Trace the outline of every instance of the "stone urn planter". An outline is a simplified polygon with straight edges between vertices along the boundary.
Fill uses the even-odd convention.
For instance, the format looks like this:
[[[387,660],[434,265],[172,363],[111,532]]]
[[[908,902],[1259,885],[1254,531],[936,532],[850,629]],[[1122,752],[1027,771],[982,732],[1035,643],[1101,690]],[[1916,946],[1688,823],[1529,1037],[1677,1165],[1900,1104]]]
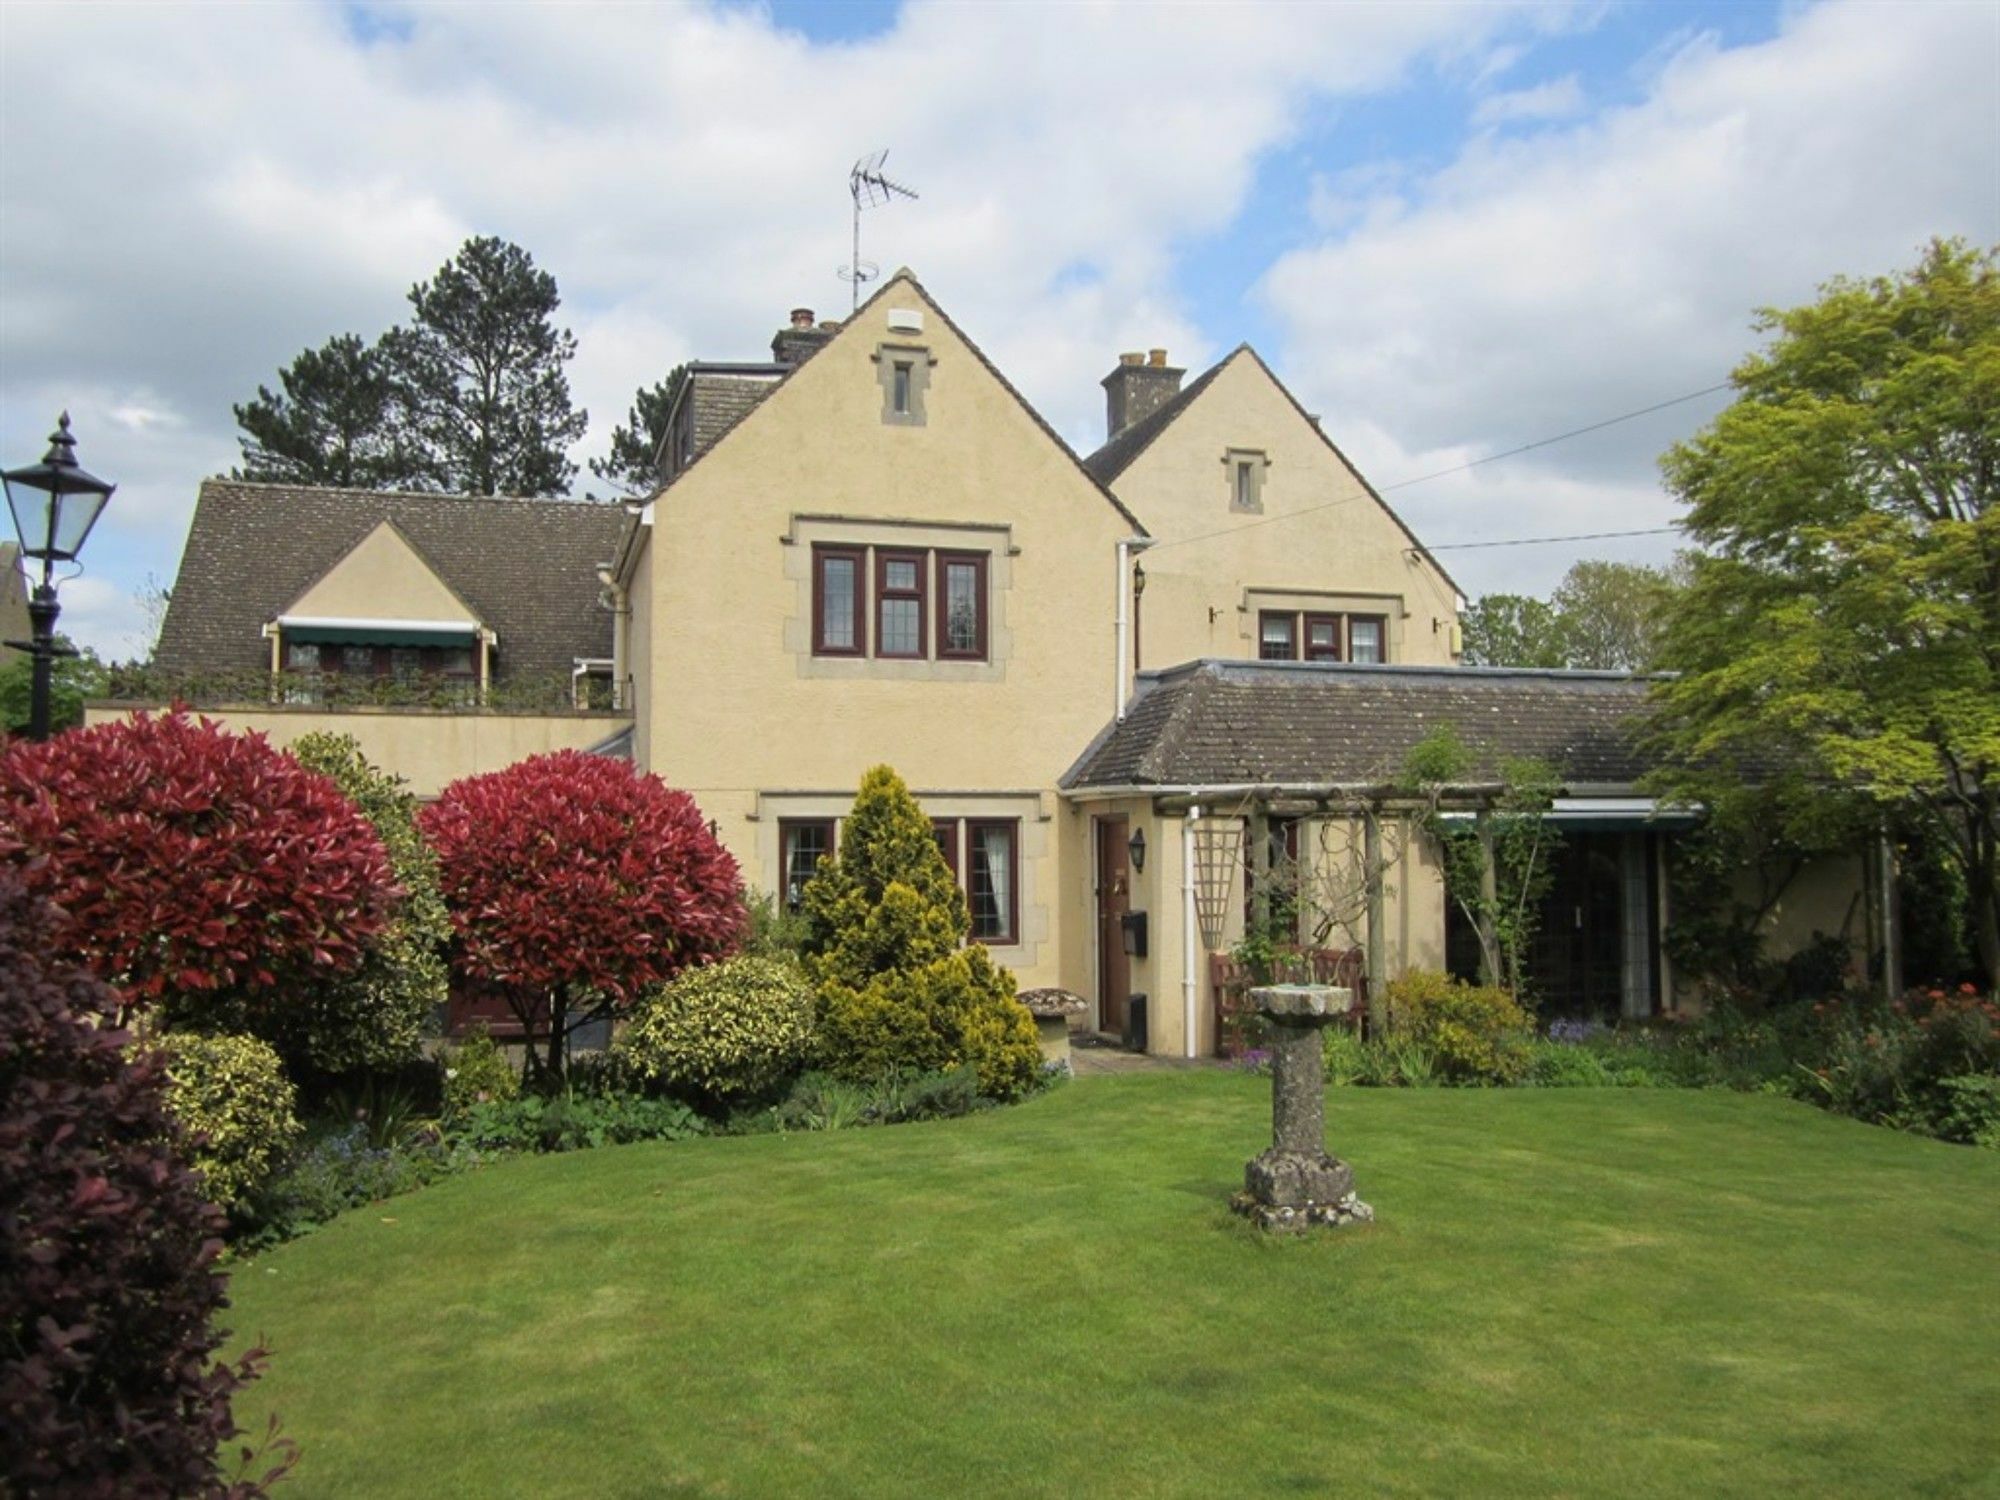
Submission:
[[[1272,1060],[1273,1104],[1273,1146],[1246,1164],[1244,1190],[1232,1196],[1231,1207],[1268,1231],[1290,1232],[1373,1220],[1373,1210],[1356,1197],[1350,1165],[1324,1150],[1324,1069],[1321,1033],[1327,1025],[1343,1020],[1355,1004],[1352,990],[1334,986],[1287,984],[1252,988],[1251,1003],[1265,1019]]]

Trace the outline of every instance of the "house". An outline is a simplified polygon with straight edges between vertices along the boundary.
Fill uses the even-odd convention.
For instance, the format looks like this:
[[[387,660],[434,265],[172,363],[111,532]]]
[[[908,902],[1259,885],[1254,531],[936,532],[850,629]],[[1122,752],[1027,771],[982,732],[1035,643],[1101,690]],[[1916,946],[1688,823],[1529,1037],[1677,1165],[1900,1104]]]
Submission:
[[[627,731],[629,686],[612,674],[617,619],[600,605],[598,572],[616,552],[628,519],[620,508],[562,502],[325,489],[214,479],[203,482],[155,657],[155,675],[170,688],[159,696],[228,705],[221,717],[283,745],[316,730],[350,733],[371,759],[400,773],[420,795],[433,795],[452,779],[554,749],[596,747]],[[92,719],[129,704],[91,708]]]
[[[1630,735],[1645,685],[1605,675],[1485,672],[1458,667],[1458,586],[1252,348],[1241,346],[1189,382],[1162,350],[1123,356],[1105,378],[1107,442],[1080,459],[915,278],[903,270],[841,324],[796,309],[763,363],[694,363],[669,415],[663,487],[631,508],[205,483],[159,650],[168,673],[247,673],[223,716],[282,742],[305,728],[341,727],[427,795],[452,778],[565,744],[624,755],[693,795],[754,886],[790,903],[830,849],[865,768],[891,762],[923,802],[981,941],[1029,987],[1081,994],[1088,1028],[1124,1032],[1143,1016],[1151,1050],[1195,1056],[1219,1041],[1213,961],[1254,919],[1282,910],[1302,943],[1364,950],[1375,975],[1468,960],[1435,855],[1382,788],[1428,727],[1454,722],[1481,757],[1541,752],[1567,783],[1554,818],[1569,832],[1560,897],[1578,914],[1541,965],[1572,1007],[1641,1016],[1676,1002],[1659,935],[1671,917],[1662,870],[1675,822],[1638,796]],[[1868,946],[1851,869],[1778,919],[1787,944],[1825,924]],[[1380,842],[1369,898],[1308,905],[1297,896]],[[561,702],[522,689],[568,682]]]
[[[27,653],[5,643],[31,640],[32,624],[28,610],[29,585],[22,569],[18,542],[12,541],[0,542],[0,666],[5,666],[19,659],[26,659]]]

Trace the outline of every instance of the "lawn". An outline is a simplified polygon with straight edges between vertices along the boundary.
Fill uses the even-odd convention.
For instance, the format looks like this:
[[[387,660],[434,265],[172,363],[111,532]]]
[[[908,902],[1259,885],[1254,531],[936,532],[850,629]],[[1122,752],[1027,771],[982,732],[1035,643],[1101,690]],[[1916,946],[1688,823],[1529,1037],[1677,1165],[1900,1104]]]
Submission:
[[[1381,1221],[1303,1241],[1267,1241],[1229,1216],[1222,1200],[1268,1132],[1268,1082],[1205,1071],[1086,1079],[1024,1107],[957,1121],[885,1129],[635,1146],[507,1163],[349,1216],[237,1270],[233,1325],[268,1336],[275,1362],[238,1414],[253,1429],[275,1408],[306,1453],[285,1493],[294,1496],[1219,1496],[1285,1494],[2000,1494],[2000,1156],[1898,1135],[1771,1098],[1677,1091],[1332,1091],[1328,1132]]]

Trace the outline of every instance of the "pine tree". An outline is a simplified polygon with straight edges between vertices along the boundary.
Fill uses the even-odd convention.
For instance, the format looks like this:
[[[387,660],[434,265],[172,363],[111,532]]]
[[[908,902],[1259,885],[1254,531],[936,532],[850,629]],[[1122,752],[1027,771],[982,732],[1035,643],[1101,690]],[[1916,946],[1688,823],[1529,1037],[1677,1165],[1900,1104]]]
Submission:
[[[280,393],[260,385],[255,400],[234,406],[244,460],[235,477],[266,482],[375,489],[436,487],[436,473],[407,427],[394,371],[381,345],[369,346],[353,333],[334,337],[318,350],[304,350],[279,376]]]
[[[804,891],[806,969],[818,990],[820,1047],[827,1070],[855,1081],[874,1082],[892,1074],[972,1066],[983,1094],[1012,1098],[1032,1087],[1040,1065],[1034,1020],[1016,998],[1012,973],[994,964],[983,945],[962,946],[970,924],[968,910],[921,807],[891,767],[877,766],[865,775],[836,853],[824,859]]]
[[[566,452],[585,430],[587,414],[572,407],[564,366],[576,353],[574,334],[551,324],[560,299],[554,277],[536,268],[527,251],[494,237],[471,238],[434,278],[411,288],[414,322],[387,335],[383,346],[412,422],[447,488],[480,495],[548,496],[564,493],[576,469]]]
[[[608,457],[589,461],[592,473],[628,496],[649,497],[665,483],[668,472],[666,445],[668,417],[689,372],[684,363],[655,385],[638,389],[626,422],[613,429]]]

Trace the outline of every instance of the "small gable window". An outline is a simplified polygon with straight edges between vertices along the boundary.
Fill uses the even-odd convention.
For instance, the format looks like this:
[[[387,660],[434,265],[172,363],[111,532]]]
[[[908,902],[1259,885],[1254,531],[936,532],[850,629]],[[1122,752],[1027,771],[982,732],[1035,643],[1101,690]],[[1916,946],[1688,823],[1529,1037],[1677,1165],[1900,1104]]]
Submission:
[[[1228,508],[1232,513],[1259,514],[1264,510],[1262,493],[1266,471],[1269,466],[1268,456],[1260,450],[1228,448],[1223,459],[1228,490]]]
[[[877,368],[877,378],[882,390],[882,422],[894,426],[926,426],[926,398],[930,371],[936,359],[927,348],[916,345],[885,343],[878,347],[873,357]]]

